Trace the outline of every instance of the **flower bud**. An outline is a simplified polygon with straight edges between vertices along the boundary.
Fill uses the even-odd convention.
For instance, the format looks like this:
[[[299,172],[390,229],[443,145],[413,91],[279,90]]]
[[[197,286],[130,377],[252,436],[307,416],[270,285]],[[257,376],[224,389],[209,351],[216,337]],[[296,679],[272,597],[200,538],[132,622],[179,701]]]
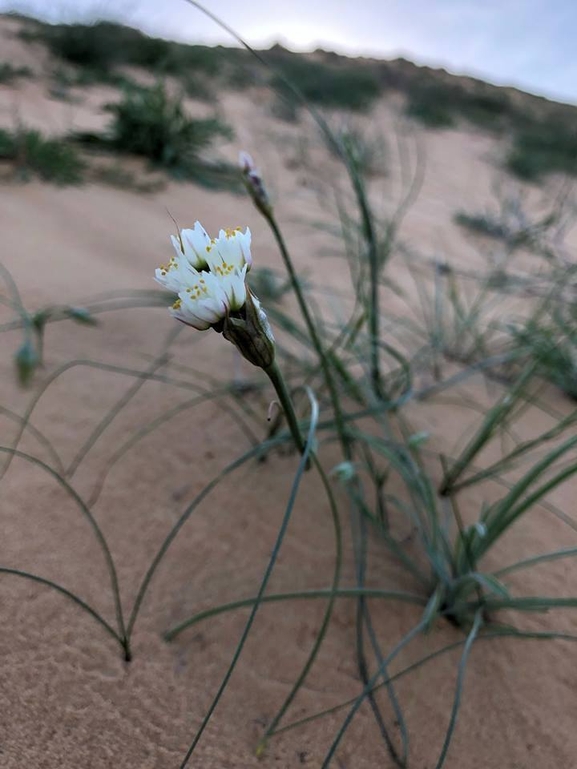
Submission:
[[[242,151],[239,154],[239,163],[242,173],[245,185],[255,205],[260,212],[268,217],[272,212],[272,207],[261,176],[260,172],[256,167],[252,158],[249,153]]]
[[[257,297],[253,295],[251,291],[247,290],[246,302],[240,317],[227,315],[222,324],[222,334],[229,341],[235,345],[244,358],[254,365],[266,370],[273,364],[275,355],[275,341],[267,317]]]

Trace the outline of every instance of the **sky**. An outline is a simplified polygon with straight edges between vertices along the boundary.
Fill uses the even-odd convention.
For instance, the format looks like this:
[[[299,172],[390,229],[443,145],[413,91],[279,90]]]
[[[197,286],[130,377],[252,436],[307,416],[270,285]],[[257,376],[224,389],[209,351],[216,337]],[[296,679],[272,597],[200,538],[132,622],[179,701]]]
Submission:
[[[577,0],[206,0],[206,7],[256,47],[267,47],[277,41],[294,50],[310,50],[319,47],[351,55],[371,55],[383,58],[402,56],[418,63],[444,67],[455,74],[471,74],[495,83],[516,86],[528,91],[577,104]],[[115,19],[140,28],[152,35],[193,42],[234,44],[232,37],[185,0],[26,0],[0,0],[0,11],[16,10],[51,21],[89,21],[99,18]]]

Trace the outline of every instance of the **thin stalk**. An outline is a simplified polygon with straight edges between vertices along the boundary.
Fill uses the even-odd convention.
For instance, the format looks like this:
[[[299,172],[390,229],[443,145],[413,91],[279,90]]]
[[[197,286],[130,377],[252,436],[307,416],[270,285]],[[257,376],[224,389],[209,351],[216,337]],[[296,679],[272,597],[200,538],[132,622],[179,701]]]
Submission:
[[[270,211],[263,214],[271,229],[276,241],[300,309],[306,324],[312,342],[319,358],[323,374],[330,396],[339,435],[344,435],[344,427],[341,407],[335,383],[324,347],[309,309],[284,239],[273,213]]]
[[[521,569],[529,568],[540,563],[552,561],[569,557],[577,556],[577,548],[568,548],[536,556],[522,560],[493,572],[492,575],[495,577],[500,578],[505,575]]]
[[[531,632],[519,631],[514,628],[504,627],[496,627],[479,635],[476,641],[497,640],[509,637],[532,640],[563,640],[577,642],[577,635],[552,632]],[[379,690],[389,682],[395,682],[433,660],[465,645],[466,639],[451,643],[435,651],[430,653],[391,676],[386,681],[376,684],[372,692]],[[278,729],[272,736],[276,736],[338,712],[354,704],[358,698],[354,697],[336,705],[300,719]]]
[[[384,666],[389,664],[400,651],[417,635],[421,632],[425,623],[421,621],[405,636],[399,642],[387,656],[375,674],[367,682],[362,691],[358,696],[339,730],[328,751],[322,764],[321,769],[327,769],[347,729],[369,692],[372,692],[379,678],[383,677],[383,670]]]
[[[270,366],[264,370],[274,387],[281,404],[283,410],[293,439],[301,455],[304,454],[305,446],[290,394],[286,386],[284,378],[275,360]]]
[[[168,361],[167,351],[183,329],[182,326],[178,326],[170,332],[159,356],[154,359],[147,371],[143,372],[144,376],[135,380],[128,389],[106,414],[77,452],[69,466],[66,474],[68,478],[72,478],[88,453],[115,418],[138,393],[148,380],[148,376],[156,373],[158,369],[165,365]]]
[[[474,642],[475,641],[482,626],[482,611],[481,609],[476,612],[474,621],[465,643],[458,670],[454,701],[453,704],[449,724],[442,748],[440,756],[436,765],[435,769],[441,769],[444,764],[454,731],[459,710],[461,699],[464,680],[468,658]]]
[[[343,552],[341,529],[336,502],[326,474],[317,458],[313,454],[313,461],[322,481],[330,506],[335,538],[335,562],[332,585],[329,599],[321,625],[308,658],[301,672],[294,683],[290,692],[280,709],[275,716],[257,746],[256,755],[260,756],[264,752],[269,736],[279,724],[305,680],[316,658],[327,632],[332,614],[341,573]]]
[[[422,606],[426,605],[426,600],[418,595],[401,591],[384,590],[376,588],[339,587],[335,589],[329,588],[270,594],[262,596],[261,603],[274,603],[292,600],[308,600],[328,598],[333,594],[339,598],[348,598],[357,599],[361,596],[368,598],[378,598],[390,600],[397,600]],[[201,611],[167,631],[164,636],[166,641],[171,642],[184,631],[200,622],[227,612],[245,608],[252,607],[256,601],[256,596],[237,600]]]
[[[458,479],[481,450],[492,437],[495,431],[500,425],[502,421],[512,410],[517,403],[522,391],[528,383],[535,370],[535,365],[531,364],[526,368],[513,388],[506,393],[495,406],[490,409],[483,421],[482,425],[469,442],[453,466],[445,473],[439,492],[440,496],[446,496],[452,493],[455,484]]]
[[[180,769],[184,769],[193,753],[226,688],[239,659],[251,629],[263,596],[271,576],[286,533],[302,478],[313,450],[314,435],[318,418],[318,408],[310,390],[308,394],[312,411],[309,430],[305,447],[292,486],[289,498],[277,536],[275,544],[260,585],[256,600],[254,604],[230,664],[215,696],[183,760],[180,765]]]
[[[258,457],[262,452],[279,445],[285,441],[286,437],[280,436],[253,447],[224,468],[216,477],[211,480],[186,508],[163,541],[160,547],[148,568],[139,587],[135,601],[127,626],[127,637],[131,638],[142,603],[147,592],[151,581],[158,567],[167,551],[181,529],[194,511],[218,484],[221,480],[253,458]]]
[[[123,649],[125,648],[123,639],[111,625],[95,610],[79,597],[64,587],[50,580],[34,574],[17,569],[6,567],[0,567],[0,574],[4,574],[21,577],[45,586],[52,588],[69,599],[78,606],[85,611],[105,629]]]
[[[104,556],[109,574],[121,642],[124,650],[124,657],[126,661],[130,661],[131,655],[128,636],[126,631],[116,568],[107,542],[98,524],[89,508],[71,485],[58,473],[51,467],[37,458],[15,449],[0,446],[0,453],[5,453],[27,461],[41,468],[56,480],[71,497],[75,501],[84,517],[88,520]]]

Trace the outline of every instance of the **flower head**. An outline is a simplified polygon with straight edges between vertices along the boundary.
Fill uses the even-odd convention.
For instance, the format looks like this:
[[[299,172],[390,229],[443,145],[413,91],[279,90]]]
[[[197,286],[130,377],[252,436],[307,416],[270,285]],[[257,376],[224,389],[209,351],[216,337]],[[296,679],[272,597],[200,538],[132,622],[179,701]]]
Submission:
[[[155,276],[157,281],[178,296],[169,311],[175,318],[199,330],[213,328],[236,346],[244,357],[255,365],[268,369],[274,361],[275,350],[274,339],[265,313],[256,297],[251,293],[246,284],[246,275],[252,264],[252,257],[250,249],[251,233],[247,227],[244,233],[240,228],[220,230],[218,238],[211,238],[197,221],[193,229],[180,231],[178,237],[172,237],[175,254],[167,265],[163,265],[156,270]]]
[[[204,330],[218,323],[230,312],[241,310],[246,302],[246,273],[252,263],[250,248],[251,236],[249,228],[243,233],[240,228],[221,230],[218,238],[211,239],[198,221],[193,229],[181,230],[178,237],[172,236],[175,253],[166,265],[161,265],[155,272],[156,280],[179,296],[170,309],[174,317],[200,330]]]

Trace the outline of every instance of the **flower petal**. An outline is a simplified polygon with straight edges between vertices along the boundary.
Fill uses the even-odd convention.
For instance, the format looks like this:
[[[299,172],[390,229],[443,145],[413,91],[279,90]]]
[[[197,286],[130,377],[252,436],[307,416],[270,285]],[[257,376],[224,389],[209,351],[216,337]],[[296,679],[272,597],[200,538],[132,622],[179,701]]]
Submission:
[[[240,272],[235,271],[220,278],[220,284],[226,297],[227,305],[230,310],[235,311],[242,309],[246,302],[246,286],[245,281],[246,277],[247,265],[245,265]]]
[[[220,230],[218,238],[212,241],[209,251],[206,254],[206,261],[210,269],[214,272],[219,267],[231,268],[241,270],[246,264],[249,270],[252,263],[252,257],[250,248],[251,240],[251,233],[248,227],[244,233],[238,228],[236,229]]]
[[[211,240],[209,236],[200,223],[196,221],[193,229],[185,229],[180,232],[184,248],[184,253],[189,262],[198,269],[207,266],[206,257],[206,249],[210,246]]]

